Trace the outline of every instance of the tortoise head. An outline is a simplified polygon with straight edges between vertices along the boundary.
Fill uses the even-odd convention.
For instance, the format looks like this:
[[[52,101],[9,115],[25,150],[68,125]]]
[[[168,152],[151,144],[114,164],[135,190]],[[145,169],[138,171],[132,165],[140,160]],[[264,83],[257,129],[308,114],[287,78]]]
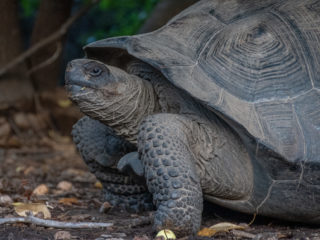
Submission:
[[[66,70],[65,81],[66,79],[66,87],[71,99],[77,102],[81,99],[90,101],[90,95],[92,98],[92,93],[101,94],[105,97],[122,94],[121,87],[128,79],[125,72],[120,69],[109,66],[99,61],[88,59],[77,59],[70,62],[69,63]]]
[[[97,110],[125,94],[128,95],[128,81],[130,81],[130,75],[118,68],[107,65],[99,61],[90,59],[77,59],[70,62],[67,67],[65,76],[66,84],[66,88],[69,94],[70,99],[80,107],[81,111],[90,116],[93,110]]]
[[[77,59],[70,62],[66,70],[65,79],[66,77],[66,88],[72,101],[77,104],[82,112],[87,115],[106,124],[111,127],[115,126],[119,126],[119,133],[123,123],[126,128],[130,128],[130,134],[133,135],[136,131],[137,127],[139,123],[145,115],[154,112],[157,106],[156,99],[151,83],[148,82],[117,67],[107,65],[102,62],[90,59]],[[136,138],[132,136],[124,136],[130,138]]]

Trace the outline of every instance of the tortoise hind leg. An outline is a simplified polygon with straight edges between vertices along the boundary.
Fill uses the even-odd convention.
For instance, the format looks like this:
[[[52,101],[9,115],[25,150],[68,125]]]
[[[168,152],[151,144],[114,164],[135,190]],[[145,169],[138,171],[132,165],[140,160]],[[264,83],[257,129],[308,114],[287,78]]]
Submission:
[[[78,149],[87,165],[91,165],[94,160],[100,165],[104,167],[110,167],[114,165],[121,157],[127,153],[135,150],[134,146],[117,136],[115,134],[112,129],[103,124],[98,121],[85,116],[78,121],[73,127],[72,133],[73,139]]]
[[[117,206],[125,209],[131,212],[136,212],[153,209],[151,195],[147,191],[144,180],[140,176],[132,175],[128,175],[124,173],[120,173],[116,168],[117,163],[121,157],[128,153],[136,150],[135,146],[117,136],[111,128],[101,123],[86,116],[79,120],[73,127],[72,133],[73,139],[83,159],[91,171],[103,185],[105,200],[110,202],[113,206]]]
[[[146,182],[149,190],[153,195],[153,201],[157,208],[154,223],[155,230],[167,228],[172,230],[179,234],[195,234],[200,228],[203,203],[202,192],[200,184],[200,180],[195,169],[195,160],[189,148],[187,138],[188,124],[193,123],[183,116],[162,113],[148,117],[141,125],[138,138],[138,147],[144,166]]]

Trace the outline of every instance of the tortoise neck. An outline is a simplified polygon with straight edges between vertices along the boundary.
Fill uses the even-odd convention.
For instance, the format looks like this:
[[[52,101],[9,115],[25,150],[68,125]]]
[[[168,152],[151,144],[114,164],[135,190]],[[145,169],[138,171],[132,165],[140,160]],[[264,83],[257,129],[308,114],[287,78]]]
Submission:
[[[122,137],[132,143],[137,144],[137,139],[138,129],[141,122],[146,116],[153,114],[159,111],[160,108],[157,101],[157,97],[151,83],[131,74],[129,81],[123,83],[124,90],[121,95],[115,95],[110,98],[106,104],[105,102],[101,109],[96,112],[103,113],[103,115],[99,116],[99,120],[113,128],[117,135]]]

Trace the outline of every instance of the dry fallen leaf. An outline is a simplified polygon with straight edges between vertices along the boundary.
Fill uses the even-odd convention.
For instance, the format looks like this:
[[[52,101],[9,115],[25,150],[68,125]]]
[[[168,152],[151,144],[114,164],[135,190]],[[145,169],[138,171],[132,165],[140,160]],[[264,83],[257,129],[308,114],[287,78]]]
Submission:
[[[102,189],[103,187],[101,182],[100,181],[96,181],[94,185],[95,188]]]
[[[17,202],[12,204],[14,207],[16,213],[20,216],[27,216],[26,212],[32,212],[33,215],[37,215],[38,213],[42,213],[45,219],[46,218],[51,218],[51,214],[49,210],[45,204],[39,203],[25,203]]]
[[[61,198],[60,200],[59,198],[59,203],[61,203],[65,205],[79,204],[78,203],[78,199],[76,198]]]
[[[49,188],[44,184],[42,184],[38,186],[33,190],[32,194],[35,195],[37,195],[38,196],[47,194],[49,192]]]
[[[177,238],[176,237],[174,233],[170,230],[169,229],[166,229],[159,231],[157,234],[155,239],[162,239],[166,240],[173,239],[173,240]]]
[[[35,167],[31,166],[29,166],[29,167],[23,170],[23,174],[26,175],[31,175],[36,173],[36,171]]]
[[[204,228],[198,232],[198,236],[205,237],[211,237],[215,234],[219,232],[226,232],[233,229],[243,229],[246,227],[241,226],[226,222],[222,222],[214,225],[208,228]]]

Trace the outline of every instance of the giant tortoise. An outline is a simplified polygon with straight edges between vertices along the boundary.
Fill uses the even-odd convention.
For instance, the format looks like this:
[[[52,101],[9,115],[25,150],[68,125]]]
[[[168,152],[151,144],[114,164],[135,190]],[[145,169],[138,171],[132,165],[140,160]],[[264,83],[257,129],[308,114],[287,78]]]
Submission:
[[[152,209],[151,198],[156,210],[154,221],[155,229],[169,228],[179,233],[196,233],[200,226],[204,199],[225,207],[247,213],[264,215],[289,220],[313,223],[320,223],[320,0],[202,0],[179,14],[158,30],[145,34],[105,39],[90,44],[85,47],[86,58],[71,61],[66,72],[66,85],[71,98],[88,117],[83,118],[74,126],[73,135],[79,149],[91,169],[103,183],[107,198],[116,205],[121,205],[133,209]]]

